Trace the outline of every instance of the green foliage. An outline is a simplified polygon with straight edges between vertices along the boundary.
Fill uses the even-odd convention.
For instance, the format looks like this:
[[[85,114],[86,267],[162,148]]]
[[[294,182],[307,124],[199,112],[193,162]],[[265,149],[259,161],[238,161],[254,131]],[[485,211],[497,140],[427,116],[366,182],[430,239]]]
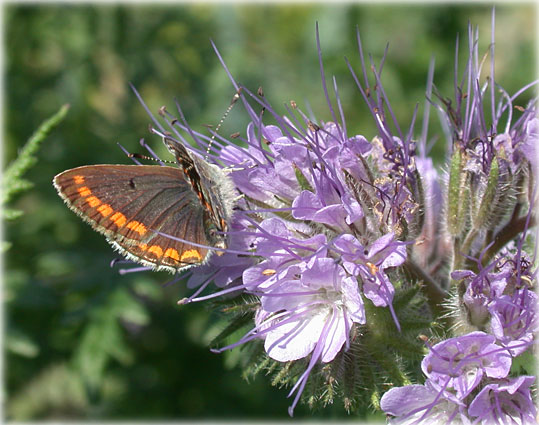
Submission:
[[[13,160],[3,173],[1,193],[2,193],[1,203],[3,207],[2,214],[4,220],[13,221],[21,217],[24,213],[22,210],[5,208],[6,204],[12,200],[15,195],[29,190],[33,188],[34,184],[30,181],[23,179],[22,176],[37,163],[36,154],[42,143],[50,133],[66,116],[69,109],[69,105],[63,105],[55,115],[43,122],[26,143],[19,153],[17,158]],[[11,247],[11,242],[2,242],[2,252]]]
[[[29,139],[20,152],[17,158],[8,166],[3,175],[2,205],[9,202],[15,194],[29,189],[33,187],[32,183],[26,180],[21,179],[22,175],[37,163],[37,159],[35,156],[41,144],[55,127],[59,125],[61,121],[65,118],[69,109],[69,105],[63,105],[55,115],[43,122]]]
[[[448,188],[447,203],[447,216],[448,230],[451,235],[458,237],[462,231],[467,216],[466,203],[468,199],[468,192],[469,182],[466,181],[466,173],[463,169],[464,162],[462,158],[463,152],[458,146],[454,151],[451,158]]]
[[[133,363],[133,353],[125,343],[119,319],[127,320],[127,318],[135,319],[135,324],[145,324],[148,320],[148,315],[142,306],[135,301],[122,287],[111,293],[97,306],[91,309],[88,322],[84,327],[80,340],[73,359],[74,365],[90,397],[98,396],[100,387],[103,383],[103,377],[108,363],[112,358],[125,365]]]
[[[45,414],[49,411],[53,411],[58,414],[76,417],[88,407],[83,388],[76,374],[65,364],[51,365],[41,373],[31,379],[22,391],[13,398],[9,406],[8,411],[9,416],[18,418],[23,421]]]

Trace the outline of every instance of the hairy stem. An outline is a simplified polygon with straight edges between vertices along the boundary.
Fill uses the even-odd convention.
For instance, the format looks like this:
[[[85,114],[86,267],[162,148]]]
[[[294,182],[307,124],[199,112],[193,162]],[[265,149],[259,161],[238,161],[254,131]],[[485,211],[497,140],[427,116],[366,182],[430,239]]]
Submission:
[[[442,304],[445,300],[448,294],[419,266],[412,260],[408,259],[404,264],[406,270],[415,277],[423,282],[422,290],[427,299],[428,304],[435,316],[439,317],[443,312]]]
[[[482,261],[483,266],[487,265],[495,254],[509,242],[515,238],[520,233],[524,230],[526,226],[527,216],[523,216],[518,218],[514,218],[507,223],[494,237],[494,244],[486,251]],[[533,227],[536,223],[535,217],[531,217],[529,224],[529,227]]]

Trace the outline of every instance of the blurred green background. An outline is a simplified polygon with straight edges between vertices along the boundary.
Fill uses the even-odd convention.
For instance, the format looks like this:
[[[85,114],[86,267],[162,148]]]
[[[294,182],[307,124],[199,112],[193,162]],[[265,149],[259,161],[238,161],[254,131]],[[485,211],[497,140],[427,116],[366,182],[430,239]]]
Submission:
[[[56,173],[84,164],[131,163],[116,145],[117,141],[133,152],[143,152],[137,141],[143,136],[160,154],[165,154],[159,139],[148,136],[148,117],[127,85],[132,81],[154,112],[165,103],[171,112],[177,96],[192,127],[205,132],[203,124],[217,124],[234,92],[209,43],[214,40],[236,79],[254,91],[262,85],[266,98],[283,114],[285,103],[293,99],[304,109],[307,100],[319,120],[330,120],[321,87],[315,40],[315,24],[318,20],[327,77],[336,75],[348,125],[348,134],[361,133],[369,138],[374,135],[374,126],[342,57],[347,56],[357,68],[356,24],[360,29],[365,50],[379,62],[387,41],[391,44],[381,80],[403,128],[407,128],[416,101],[423,105],[428,63],[433,54],[436,60],[435,83],[443,94],[452,95],[453,64],[456,33],[464,37],[468,20],[480,26],[480,52],[486,52],[490,41],[490,6],[406,5],[317,4],[213,5],[82,5],[4,4],[5,81],[4,116],[4,168],[10,163],[38,125],[68,102],[71,107],[66,119],[53,131],[38,153],[39,162],[25,176],[36,185],[9,205],[25,212],[20,219],[5,224],[4,238],[13,244],[4,256],[6,414],[11,420],[74,419],[96,420],[247,419],[287,419],[287,389],[273,388],[263,375],[248,383],[243,380],[237,362],[239,350],[219,356],[208,352],[207,343],[222,324],[203,304],[178,307],[175,302],[189,293],[182,284],[161,287],[171,276],[161,273],[120,275],[108,265],[115,255],[106,241],[65,207],[50,182]],[[534,78],[536,13],[533,5],[498,5],[496,13],[496,80],[511,94]],[[338,404],[312,414],[303,405],[296,409],[296,418],[347,418]],[[244,131],[247,121],[241,107],[235,108],[223,126],[222,135]],[[440,132],[433,112],[430,136]],[[434,149],[443,153],[443,143]]]

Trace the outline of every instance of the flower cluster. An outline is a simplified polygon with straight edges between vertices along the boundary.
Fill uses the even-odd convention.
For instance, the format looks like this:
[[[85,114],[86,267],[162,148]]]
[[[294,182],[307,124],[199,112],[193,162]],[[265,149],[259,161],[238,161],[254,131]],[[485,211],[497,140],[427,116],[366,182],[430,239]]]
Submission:
[[[381,401],[381,408],[387,413],[398,418],[390,423],[399,424],[442,423],[456,423],[469,424],[479,422],[483,424],[506,423],[535,423],[536,409],[531,398],[530,387],[536,379],[532,376],[508,377],[512,362],[511,355],[503,348],[498,345],[494,336],[478,331],[449,339],[434,345],[422,363],[422,369],[427,378],[425,385],[411,385],[392,389],[384,394]]]
[[[454,336],[433,346],[421,364],[426,380],[424,384],[394,388],[383,395],[380,408],[393,417],[390,422],[395,424],[436,423],[526,424],[536,423],[536,411],[531,389],[536,377],[511,373],[511,365],[517,357],[532,350],[537,327],[537,297],[532,287],[537,275],[524,248],[527,231],[534,222],[532,211],[536,201],[537,127],[535,100],[531,102],[518,120],[512,122],[511,104],[515,98],[505,94],[492,112],[490,129],[485,126],[483,96],[490,84],[480,86],[481,69],[471,59],[477,56],[477,35],[470,32],[470,53],[467,71],[470,76],[466,113],[447,108],[447,122],[456,135],[447,184],[447,215],[445,219],[450,243],[453,247],[450,281],[454,291],[453,299],[448,304],[448,315]],[[497,135],[497,128],[503,111],[509,113],[504,131]],[[493,85],[490,81],[491,102],[495,103]],[[519,214],[527,202],[529,213]],[[494,69],[494,59],[492,55],[492,73]],[[460,106],[461,98],[455,103]]]
[[[533,335],[537,330],[537,323],[535,307],[537,303],[537,296],[530,287],[531,282],[536,278],[530,272],[529,266],[530,262],[526,254],[517,264],[508,254],[495,260],[484,269],[479,265],[479,274],[469,270],[456,271],[451,274],[453,278],[459,280],[461,285],[466,288],[462,300],[462,313],[467,314],[467,325],[486,330],[496,338],[498,344],[508,349],[512,356],[517,356],[527,350],[533,342]]]
[[[532,376],[513,376],[510,372],[512,361],[532,347],[537,323],[535,309],[537,297],[530,288],[535,278],[532,261],[524,251],[526,233],[535,223],[530,211],[535,201],[535,168],[538,164],[539,122],[534,99],[513,121],[513,102],[524,89],[513,96],[504,93],[497,101],[494,88],[494,50],[491,46],[491,78],[481,85],[481,64],[477,62],[477,33],[469,30],[469,55],[462,85],[455,77],[457,98],[451,102],[436,93],[439,103],[432,98],[432,69],[427,88],[428,101],[439,109],[451,146],[447,179],[439,174],[427,154],[426,130],[418,141],[412,140],[413,125],[405,132],[401,131],[382,86],[377,68],[371,63],[375,83],[370,85],[358,33],[359,50],[363,71],[359,76],[348,63],[351,74],[377,125],[379,134],[371,141],[360,135],[348,136],[335,78],[333,84],[337,105],[330,104],[323,67],[321,74],[332,120],[320,123],[304,114],[293,101],[284,118],[267,101],[260,89],[256,95],[235,81],[217,53],[251,120],[244,138],[236,134],[233,143],[214,132],[211,138],[190,129],[178,105],[179,120],[163,109],[161,113],[171,133],[154,116],[154,133],[187,147],[186,133],[200,146],[191,152],[223,167],[238,192],[235,213],[227,233],[227,251],[188,271],[188,287],[198,289],[182,304],[225,295],[223,303],[246,305],[237,311],[253,320],[243,336],[232,344],[213,350],[218,352],[249,343],[262,345],[265,359],[281,365],[302,365],[302,369],[283,367],[281,375],[291,374],[280,381],[291,385],[291,415],[315,370],[317,378],[323,375],[321,392],[330,393],[335,382],[350,397],[369,401],[394,417],[393,423],[419,423],[425,419],[461,422],[506,423],[507,417],[520,423],[531,422],[536,414],[531,397]],[[431,331],[433,319],[446,326],[447,339],[432,346],[421,364],[426,383],[411,385],[408,375],[420,380],[421,374],[411,371],[424,350],[417,337],[426,332],[438,339],[440,333]],[[486,125],[484,99],[490,95],[491,121]],[[215,293],[200,295],[213,281],[220,290]],[[392,388],[380,399],[379,395],[389,384],[406,386]],[[503,116],[507,120],[503,130],[497,130]],[[275,124],[262,123],[268,114]],[[345,366],[323,368],[338,363]]]
[[[277,126],[262,126],[260,135],[256,135],[252,125],[248,128],[247,149],[231,146],[224,148],[221,158],[232,171],[230,175],[235,185],[244,196],[238,207],[237,220],[244,223],[243,234],[251,238],[250,248],[259,260],[243,270],[241,287],[244,291],[257,297],[260,304],[255,317],[255,326],[239,343],[262,337],[267,355],[274,360],[285,362],[310,357],[309,365],[292,390],[298,392],[290,411],[297,403],[312,368],[319,362],[331,362],[341,350],[350,346],[350,334],[355,324],[366,324],[363,298],[369,299],[375,306],[389,308],[396,326],[400,326],[392,305],[395,289],[385,270],[403,264],[407,258],[406,244],[398,239],[399,220],[413,208],[417,208],[409,191],[396,198],[396,182],[389,182],[382,188],[368,178],[371,166],[358,167],[359,159],[377,161],[376,151],[366,139],[360,136],[347,138],[338,124],[330,123],[319,126],[308,121],[303,134],[296,126],[284,131]],[[354,192],[361,186],[361,181],[370,185],[364,196]],[[391,214],[397,202],[403,205],[399,213]],[[217,262],[230,255],[237,258],[238,254],[224,254]],[[264,143],[268,149],[262,149],[260,143]]]
[[[462,423],[472,423],[479,420],[482,424],[507,423],[510,419],[519,423],[535,423],[536,410],[531,398],[530,387],[536,379],[532,376],[509,377],[509,373],[513,359],[528,350],[532,344],[537,328],[536,308],[537,296],[528,286],[532,278],[529,274],[528,261],[517,264],[508,259],[502,266],[498,258],[488,267],[476,274],[471,271],[456,271],[451,275],[467,288],[461,299],[463,312],[467,315],[467,325],[489,332],[476,331],[446,340],[433,346],[422,362],[422,370],[427,378],[425,384],[394,388],[385,393],[381,401],[381,406],[384,411],[397,417],[392,423],[418,423],[423,420]],[[493,267],[498,270],[489,272]]]
[[[458,270],[452,273],[452,278],[459,282],[463,292],[460,298],[461,307],[456,313],[466,316],[455,324],[459,331],[472,328],[478,330],[455,337],[436,344],[422,362],[422,370],[427,378],[425,384],[394,388],[383,395],[380,406],[387,413],[396,417],[391,423],[419,423],[423,421],[437,421],[447,423],[480,423],[485,424],[514,422],[522,424],[536,423],[536,409],[532,400],[530,388],[535,380],[534,376],[509,377],[512,360],[527,351],[534,342],[534,335],[538,329],[536,310],[538,297],[529,286],[535,277],[530,271],[530,262],[525,253],[510,255],[512,250],[507,250],[485,267],[478,261],[478,273],[468,270]]]

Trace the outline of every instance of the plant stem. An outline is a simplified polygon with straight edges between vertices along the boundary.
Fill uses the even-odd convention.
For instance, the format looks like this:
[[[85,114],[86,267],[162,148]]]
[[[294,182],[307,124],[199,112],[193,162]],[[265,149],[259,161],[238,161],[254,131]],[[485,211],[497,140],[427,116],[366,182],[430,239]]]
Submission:
[[[520,233],[524,230],[526,226],[527,216],[522,216],[508,222],[496,235],[494,238],[494,244],[486,251],[482,262],[483,266],[487,265],[495,254],[509,242],[515,238]],[[529,228],[533,227],[536,223],[536,219],[532,216],[529,223]]]
[[[412,260],[408,259],[404,264],[404,266],[408,272],[424,283],[421,288],[433,313],[438,317],[443,313],[443,309],[442,304],[445,300],[448,294],[419,266]]]

